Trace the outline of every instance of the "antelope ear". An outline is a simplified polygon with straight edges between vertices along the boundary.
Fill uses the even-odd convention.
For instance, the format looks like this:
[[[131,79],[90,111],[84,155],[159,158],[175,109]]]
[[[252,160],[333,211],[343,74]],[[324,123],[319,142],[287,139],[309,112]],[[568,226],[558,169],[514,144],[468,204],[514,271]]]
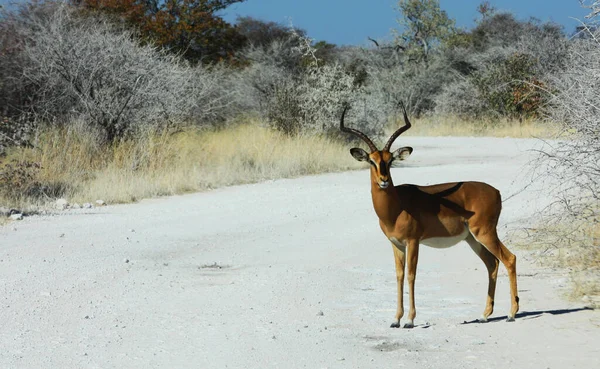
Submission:
[[[367,153],[367,152],[360,148],[352,148],[350,151],[351,155],[358,161],[368,161],[369,157],[369,156]]]
[[[408,158],[411,154],[414,148],[410,147],[403,147],[396,150],[392,153],[393,160],[404,160]]]

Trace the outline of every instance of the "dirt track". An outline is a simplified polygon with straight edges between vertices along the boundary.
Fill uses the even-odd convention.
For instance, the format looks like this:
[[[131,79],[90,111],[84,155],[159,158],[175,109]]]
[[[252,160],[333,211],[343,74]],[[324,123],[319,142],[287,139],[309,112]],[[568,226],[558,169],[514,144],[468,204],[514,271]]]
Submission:
[[[53,217],[34,217],[0,228],[0,368],[429,368],[600,368],[600,314],[560,298],[567,286],[565,273],[534,267],[525,253],[507,245],[517,254],[521,310],[515,323],[503,322],[510,305],[507,275],[501,265],[494,318],[487,324],[470,323],[483,312],[487,283],[485,267],[465,242],[444,251],[422,247],[416,283],[417,312],[416,329],[390,329],[396,304],[394,264],[390,244],[381,233],[371,205],[367,170],[227,188],[205,193],[143,201],[138,204],[106,207],[89,211],[68,211]],[[392,170],[395,183],[427,184],[458,180],[483,180],[499,188],[505,198],[520,191],[526,182],[523,166],[535,141],[502,139],[430,138],[404,138],[415,150],[406,167]],[[505,202],[500,224],[501,236],[522,222],[549,200],[532,186]]]

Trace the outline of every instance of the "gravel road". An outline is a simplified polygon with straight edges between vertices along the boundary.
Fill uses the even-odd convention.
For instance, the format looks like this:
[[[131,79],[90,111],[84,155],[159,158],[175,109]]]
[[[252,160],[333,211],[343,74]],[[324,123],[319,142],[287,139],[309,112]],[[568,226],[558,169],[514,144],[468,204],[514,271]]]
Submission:
[[[417,316],[414,329],[390,329],[397,302],[392,248],[381,232],[371,204],[368,171],[360,171],[307,177],[226,188],[203,193],[148,200],[129,205],[111,205],[90,210],[71,210],[52,216],[35,216],[0,228],[0,368],[475,368],[600,368],[600,314],[560,298],[568,288],[565,272],[538,267],[530,254],[507,245],[517,255],[521,310],[513,324],[503,321],[510,308],[508,279],[501,265],[494,318],[487,324],[470,323],[481,315],[485,304],[487,277],[484,265],[464,242],[443,251],[422,246],[416,284]],[[429,184],[459,180],[483,180],[500,189],[505,200],[499,228],[502,238],[548,202],[548,195],[532,186],[522,191],[527,182],[526,164],[535,140],[480,138],[407,138],[400,140],[416,149],[404,167],[391,170],[395,183]]]

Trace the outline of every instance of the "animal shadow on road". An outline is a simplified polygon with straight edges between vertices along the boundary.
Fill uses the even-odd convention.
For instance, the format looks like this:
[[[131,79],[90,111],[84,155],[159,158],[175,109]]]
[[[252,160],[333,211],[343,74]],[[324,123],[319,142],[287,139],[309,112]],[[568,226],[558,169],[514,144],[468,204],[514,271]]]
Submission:
[[[589,307],[581,307],[583,308],[563,309],[551,310],[529,311],[522,312],[516,314],[516,318],[533,319],[538,318],[545,314],[555,315],[559,315],[579,312],[582,311],[590,311],[595,309]],[[507,320],[507,316],[501,316],[499,317],[489,318],[487,322],[495,322]],[[460,324],[478,324],[482,323],[478,320],[474,320],[470,321],[465,321]]]

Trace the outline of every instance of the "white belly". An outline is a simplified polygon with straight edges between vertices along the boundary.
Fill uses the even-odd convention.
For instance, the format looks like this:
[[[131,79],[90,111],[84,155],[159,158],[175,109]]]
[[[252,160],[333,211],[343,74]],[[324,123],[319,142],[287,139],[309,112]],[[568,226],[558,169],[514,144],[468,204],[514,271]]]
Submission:
[[[430,247],[437,248],[447,248],[455,245],[461,241],[465,240],[468,236],[469,232],[467,227],[465,227],[462,233],[458,235],[450,237],[437,237],[425,239],[420,240],[420,244],[423,244]]]

